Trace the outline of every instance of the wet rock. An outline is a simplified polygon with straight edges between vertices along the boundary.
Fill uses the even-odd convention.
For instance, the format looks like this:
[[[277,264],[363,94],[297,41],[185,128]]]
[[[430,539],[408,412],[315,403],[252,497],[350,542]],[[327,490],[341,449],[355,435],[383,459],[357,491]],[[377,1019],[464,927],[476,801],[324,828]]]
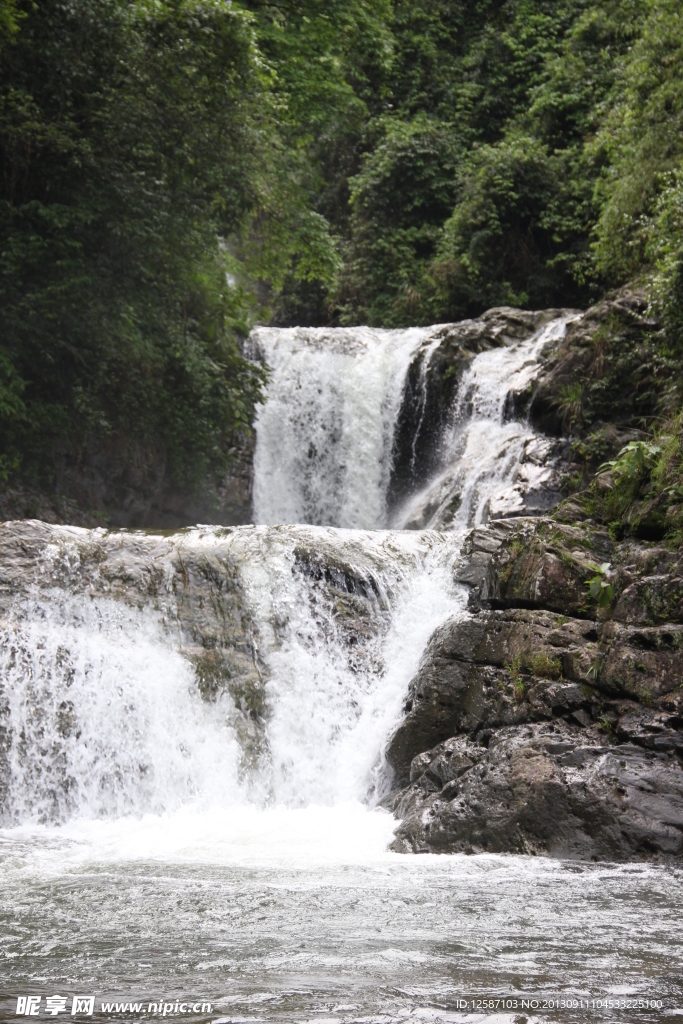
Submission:
[[[480,594],[480,599],[494,607],[520,607],[546,609],[573,616],[586,617],[592,615],[594,609],[587,586],[587,580],[595,575],[597,565],[604,563],[613,555],[614,545],[606,531],[576,527],[550,520],[536,521],[519,520],[514,531],[507,536],[505,547],[496,552],[490,563]]]
[[[387,758],[400,786],[406,781],[411,761],[422,751],[453,735],[464,734],[474,739],[503,726],[586,711],[590,723],[605,713],[607,698],[596,688],[593,667],[601,652],[601,625],[545,613],[541,614],[517,610],[481,614],[469,620],[451,620],[437,630],[428,645],[417,674],[411,684],[404,710],[405,716],[387,748]]]
[[[487,749],[458,777],[431,794],[421,790],[419,778],[396,802],[406,812],[391,848],[399,852],[510,852],[596,860],[626,860],[656,856],[679,857],[683,854],[683,769],[677,758],[629,744],[609,746],[575,726],[557,722],[503,728],[491,739]]]
[[[494,554],[519,526],[515,520],[492,521],[488,526],[476,527],[468,534],[463,545],[460,562],[455,571],[455,579],[471,588],[471,594],[477,599],[481,597],[481,590]]]
[[[525,442],[513,481],[488,501],[486,516],[489,522],[518,516],[539,515],[555,506],[561,497],[560,471],[567,448],[567,444],[533,436]],[[401,528],[414,530],[429,529],[447,530],[453,522],[462,504],[462,496],[466,481],[458,461],[437,475],[423,494],[409,503],[409,512],[403,512],[400,518]]]
[[[471,618],[448,621],[434,633],[409,689],[404,720],[388,745],[387,758],[393,770],[395,790],[389,804],[402,820],[393,849],[407,851],[510,851],[599,859],[682,855],[681,818],[683,811],[683,625],[679,620],[680,553],[632,541],[618,545],[603,531],[571,514],[571,503],[564,503],[557,517],[511,519],[476,528],[467,539],[455,578],[470,589]],[[586,582],[597,574],[609,584],[606,603],[592,599]],[[446,751],[455,751],[464,770],[447,778]]]
[[[528,396],[520,396],[518,404],[528,397],[528,415],[533,425],[545,434],[561,436],[570,428],[582,436],[599,431],[602,423],[607,420],[611,430],[618,431],[641,416],[653,415],[656,405],[656,388],[648,388],[649,395],[637,387],[640,366],[649,358],[648,340],[657,329],[657,323],[649,316],[647,296],[637,289],[626,287],[607,296],[571,324],[565,336],[549,355]],[[616,448],[605,435],[606,448],[600,452],[597,462],[609,457]]]
[[[650,315],[645,294],[628,287],[612,294],[582,314],[566,310],[549,310],[539,315],[504,309],[492,310],[477,320],[435,329],[418,353],[409,373],[394,442],[390,508],[406,529],[448,529],[462,503],[463,479],[458,467],[443,461],[442,440],[462,375],[477,352],[526,337],[558,315],[570,315],[566,335],[543,351],[541,372],[520,391],[510,390],[505,403],[504,419],[527,419],[543,436],[536,436],[521,460],[515,481],[490,503],[487,518],[543,514],[559,502],[561,494],[584,487],[605,460],[614,457],[625,444],[646,436],[632,424],[656,415],[658,397],[668,385],[670,370],[652,362],[650,347],[657,325]],[[635,502],[631,532],[646,539],[665,535],[667,503],[663,500]],[[641,387],[644,365],[658,379],[646,388]]]
[[[658,703],[650,707],[631,705],[616,723],[616,735],[621,739],[654,750],[683,752],[683,694],[679,693],[674,701]]]
[[[597,684],[606,691],[625,694],[648,704],[653,699],[683,687],[683,626],[671,624],[664,626],[636,629],[609,622],[602,633],[605,649],[597,674]]]
[[[665,622],[683,623],[683,558],[680,553],[656,547],[636,550],[634,560],[620,568],[618,576],[620,595],[613,612],[614,621],[650,625]]]
[[[417,811],[432,794],[452,791],[459,779],[485,756],[486,750],[479,744],[472,743],[467,737],[454,737],[414,758],[410,768],[410,784],[392,799],[391,807],[397,815],[403,818]]]

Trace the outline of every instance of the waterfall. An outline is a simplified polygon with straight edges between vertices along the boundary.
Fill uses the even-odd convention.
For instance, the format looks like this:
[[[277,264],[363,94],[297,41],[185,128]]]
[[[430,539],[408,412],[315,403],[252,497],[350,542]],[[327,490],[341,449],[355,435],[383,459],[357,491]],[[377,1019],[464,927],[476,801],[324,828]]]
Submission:
[[[257,527],[199,528],[170,537],[55,528],[30,565],[34,580],[19,589],[0,623],[0,810],[7,823],[167,813],[183,808],[337,805],[348,800],[376,804],[390,780],[383,759],[384,745],[401,718],[403,699],[431,633],[451,614],[465,615],[465,595],[452,576],[465,527],[518,502],[544,468],[524,461],[531,443],[541,443],[526,423],[505,419],[506,395],[531,381],[544,346],[561,336],[567,318],[557,318],[529,338],[471,355],[437,448],[440,464],[434,480],[401,510],[396,524],[438,526],[439,530],[386,530],[394,435],[411,363],[421,360],[412,387],[418,426],[423,423],[430,361],[441,343],[444,327],[407,330],[258,330],[251,341],[270,367],[267,399],[258,412],[254,493]],[[201,626],[209,608],[214,618],[210,629]]]
[[[258,329],[252,336],[252,348],[271,369],[266,400],[257,413],[254,470],[254,519],[260,523],[303,523],[370,529],[394,527],[460,528],[482,522],[488,517],[520,513],[526,493],[547,484],[552,471],[545,465],[549,444],[524,423],[504,416],[509,393],[523,391],[538,370],[542,350],[562,337],[572,316],[557,315],[529,337],[480,352],[465,370],[441,437],[435,440],[437,470],[428,484],[391,514],[386,502],[393,469],[394,436],[402,400],[414,401],[415,432],[409,457],[414,470],[417,437],[425,415],[426,381],[431,359],[443,341],[445,326],[399,331],[357,329]],[[415,394],[405,395],[407,372],[419,361]]]
[[[108,548],[91,557],[98,531],[72,531],[67,544],[56,528],[54,542],[37,561],[35,583],[14,602],[0,633],[0,695],[6,786],[0,800],[4,822],[49,822],[175,811],[188,804],[200,808],[282,805],[291,808],[378,799],[384,783],[383,744],[398,721],[406,688],[432,631],[464,598],[451,579],[458,548],[457,538],[425,533],[369,533],[300,526],[189,530],[177,540],[157,540],[152,553],[141,555],[130,534],[107,535]],[[178,589],[181,573],[208,572],[206,558],[221,586],[236,586],[258,637],[258,656],[265,678],[261,722],[243,714],[244,689],[219,688],[213,699],[202,699],[190,658],[192,623],[181,620]],[[123,602],[108,594],[114,556],[123,562],[125,578],[140,570],[160,580],[156,601],[140,607],[136,592]]]
[[[267,363],[271,373],[266,403],[260,407],[255,426],[257,441],[254,468],[254,515],[257,523],[306,523],[339,527],[377,529],[387,526],[386,494],[389,486],[394,429],[399,411],[405,378],[413,356],[433,329],[384,330],[364,328],[326,330],[293,328],[289,329],[259,329],[252,334],[252,347]]]
[[[554,476],[548,457],[552,443],[537,434],[526,421],[505,415],[511,394],[524,392],[538,371],[543,350],[563,337],[571,316],[561,316],[548,323],[528,339],[485,351],[477,355],[463,374],[455,403],[438,446],[439,469],[427,486],[409,499],[395,517],[397,528],[411,527],[460,529],[477,525],[487,520],[522,513],[529,494],[548,485]],[[557,490],[549,489],[549,503],[559,497]]]
[[[169,811],[192,799],[214,802],[224,790],[236,790],[238,753],[234,732],[224,728],[225,710],[223,703],[209,704],[201,699],[192,668],[174,644],[169,644],[156,617],[147,610],[129,609],[114,600],[73,595],[57,589],[18,602],[8,623],[0,633],[7,777],[2,817],[7,823],[67,821],[72,816],[94,818]]]

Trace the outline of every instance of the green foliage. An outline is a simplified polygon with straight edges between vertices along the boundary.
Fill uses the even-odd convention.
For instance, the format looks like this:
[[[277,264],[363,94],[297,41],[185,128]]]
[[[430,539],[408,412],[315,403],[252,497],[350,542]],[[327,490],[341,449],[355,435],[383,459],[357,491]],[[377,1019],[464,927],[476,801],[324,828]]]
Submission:
[[[560,679],[562,672],[560,659],[551,657],[545,652],[530,652],[525,655],[522,660],[524,665],[535,677],[547,679]]]
[[[459,200],[452,215],[444,224],[436,260],[432,269],[445,305],[454,318],[478,311],[484,307],[504,304],[521,306],[534,305],[547,289],[544,232],[538,214],[556,191],[545,147],[537,140],[522,136],[510,138],[497,145],[479,147],[468,160],[468,173],[462,177]]]
[[[429,276],[429,265],[435,254],[440,229],[452,206],[455,195],[455,178],[458,162],[462,155],[462,144],[451,125],[418,114],[411,122],[387,117],[375,125],[378,139],[361,172],[350,181],[352,211],[352,242],[350,263],[341,299],[346,302],[346,320],[361,320],[385,326],[397,326],[409,322],[427,323],[435,319],[439,306],[434,300],[434,288]]]
[[[605,579],[605,575],[610,569],[610,563],[603,563],[600,565],[592,565],[591,568],[595,571],[595,575],[586,582],[590,596],[597,604],[599,608],[606,608],[610,607],[613,596],[613,589],[611,584]]]
[[[391,113],[382,116],[379,136],[371,123],[362,172],[353,179],[348,275],[339,294],[345,320],[366,319],[386,325],[462,318],[501,303],[541,306],[585,303],[600,288],[589,241],[599,210],[594,191],[606,157],[591,144],[604,119],[619,66],[644,16],[640,5],[629,0],[615,0],[598,8],[584,3],[563,5],[525,2],[469,4],[440,0],[435,3],[396,3],[393,22],[394,46]],[[442,179],[437,166],[425,185],[403,169],[405,151],[385,141],[408,136],[426,118],[454,140],[440,158]],[[392,219],[374,213],[378,169],[384,183],[392,185]],[[451,205],[445,216],[436,203],[418,223],[409,216],[436,188],[440,196],[450,196]]]
[[[522,703],[525,698],[527,690],[527,686],[521,673],[522,669],[522,660],[519,655],[504,663],[503,667],[511,676],[513,688],[513,693],[518,703]]]
[[[567,431],[571,430],[572,426],[583,419],[583,387],[578,381],[562,386],[558,402],[558,406],[564,427]]]
[[[598,431],[592,432],[585,438],[577,439],[572,445],[572,449],[577,457],[589,463],[600,463],[611,447],[603,429]]]
[[[524,699],[528,688],[522,673],[529,674],[536,678],[557,680],[561,678],[562,674],[561,662],[559,658],[552,658],[545,651],[535,652],[527,650],[504,664],[504,668],[509,672],[512,678],[515,695],[520,702]]]
[[[340,236],[348,234],[350,178],[359,171],[362,139],[370,119],[381,112],[392,55],[391,4],[388,0],[368,4],[362,0],[310,0],[305,5],[288,0],[274,4],[246,0],[244,6],[252,10],[259,46],[271,69],[270,100],[276,120],[264,154],[266,169],[255,215],[247,219],[240,249],[249,275],[267,282],[276,319],[298,323],[328,322],[330,301],[326,298],[333,292],[342,268]]]
[[[646,256],[654,268],[652,289],[655,307],[665,326],[665,341],[672,355],[679,359],[683,351],[683,173],[680,169],[662,177],[662,190],[657,200],[651,222],[646,252]]]
[[[603,172],[596,186],[596,196],[602,205],[596,231],[596,253],[598,266],[616,282],[638,273],[647,260],[647,251],[652,239],[652,216],[660,193],[667,181],[666,172],[678,170],[683,154],[683,13],[677,0],[646,0],[640,5],[642,21],[633,44],[616,65],[616,80],[611,104],[594,144],[596,154],[603,162]]]
[[[640,487],[645,479],[649,477],[657,456],[661,454],[661,446],[652,442],[638,441],[632,441],[620,450],[616,459],[610,460],[599,467],[600,471],[611,470],[617,486],[621,485],[636,488]]]
[[[0,473],[54,484],[65,468],[100,456],[142,474],[160,463],[179,486],[204,487],[225,470],[236,433],[249,429],[263,377],[240,356],[240,342],[255,319],[287,323],[369,323],[388,327],[456,319],[504,303],[539,307],[582,304],[635,276],[648,284],[662,331],[642,343],[620,322],[600,324],[592,338],[590,367],[558,397],[564,429],[596,436],[583,444],[587,461],[600,460],[599,424],[612,420],[646,429],[674,414],[681,402],[680,361],[683,351],[683,14],[678,0],[506,0],[305,0],[0,0]],[[635,491],[620,460],[614,487],[589,499],[621,530],[634,528],[628,502],[664,502],[657,481],[660,452]],[[641,529],[659,515],[641,508]]]
[[[667,541],[677,548],[683,540],[683,414],[679,414],[657,431],[653,442],[633,442],[623,448],[616,458],[601,466],[601,470],[609,471],[608,487],[599,481],[590,488],[585,500],[587,511],[610,527],[617,536],[629,533],[649,539]]]
[[[136,460],[141,470],[162,460],[175,482],[191,488],[225,467],[233,434],[249,425],[261,377],[239,354],[238,338],[246,332],[249,309],[244,293],[227,285],[226,253],[221,240],[237,227],[253,203],[261,72],[248,19],[224,0],[173,0],[167,3],[114,0],[44,0],[39,4],[19,3],[20,29],[2,48],[0,70],[0,145],[3,168],[0,198],[0,410],[3,456],[11,462],[21,455],[23,475],[50,484],[62,465],[79,463],[101,449],[125,466]]]
[[[15,0],[0,0],[0,40],[3,36],[10,39],[18,29],[16,4]]]

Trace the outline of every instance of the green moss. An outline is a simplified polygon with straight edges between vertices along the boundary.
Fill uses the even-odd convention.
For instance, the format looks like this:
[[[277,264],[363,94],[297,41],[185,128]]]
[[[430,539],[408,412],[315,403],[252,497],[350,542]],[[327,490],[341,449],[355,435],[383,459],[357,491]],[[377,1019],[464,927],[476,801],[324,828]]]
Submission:
[[[559,550],[558,555],[563,564],[567,565],[574,569],[578,568],[577,567],[577,561],[575,557],[571,553],[564,550]]]
[[[598,719],[598,727],[599,731],[608,735],[613,735],[613,724],[606,716],[602,716],[602,717]]]
[[[515,537],[506,548],[507,552],[511,559],[517,558],[521,554],[524,549],[524,546],[517,536]]]
[[[521,670],[521,659],[518,655],[509,661],[504,663],[504,667],[510,674],[513,678],[513,682],[518,677]]]
[[[610,535],[617,540],[629,534],[643,539],[667,543],[671,548],[678,549],[683,539],[683,413],[679,413],[656,431],[649,442],[633,442],[622,449],[616,458],[608,464],[612,477],[611,487],[591,485],[584,499],[587,513],[600,522],[608,524]]]

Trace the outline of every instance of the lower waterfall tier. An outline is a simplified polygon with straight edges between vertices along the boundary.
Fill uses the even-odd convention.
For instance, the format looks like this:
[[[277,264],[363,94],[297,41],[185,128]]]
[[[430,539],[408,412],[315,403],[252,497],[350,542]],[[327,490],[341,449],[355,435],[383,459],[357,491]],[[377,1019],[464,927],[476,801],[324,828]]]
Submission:
[[[2,566],[2,670],[0,686],[0,803],[5,823],[48,822],[172,811],[189,804],[218,806],[282,804],[291,807],[377,800],[391,784],[383,756],[388,736],[399,720],[405,691],[434,628],[462,605],[466,596],[451,574],[460,543],[455,535],[379,533],[290,526],[192,530],[170,536],[83,530],[23,522],[0,526]]]
[[[2,566],[2,653],[0,799],[4,824],[54,823],[236,808],[389,807],[403,820],[392,846],[399,851],[540,853],[583,859],[629,860],[683,855],[683,612],[680,606],[681,561],[673,552],[631,542],[618,544],[593,525],[518,517],[465,533],[349,531],[297,526],[195,529],[167,537],[15,523],[0,527]],[[600,559],[614,599],[609,611],[592,598],[585,581],[596,570],[592,558]],[[571,516],[570,502],[557,515]]]

